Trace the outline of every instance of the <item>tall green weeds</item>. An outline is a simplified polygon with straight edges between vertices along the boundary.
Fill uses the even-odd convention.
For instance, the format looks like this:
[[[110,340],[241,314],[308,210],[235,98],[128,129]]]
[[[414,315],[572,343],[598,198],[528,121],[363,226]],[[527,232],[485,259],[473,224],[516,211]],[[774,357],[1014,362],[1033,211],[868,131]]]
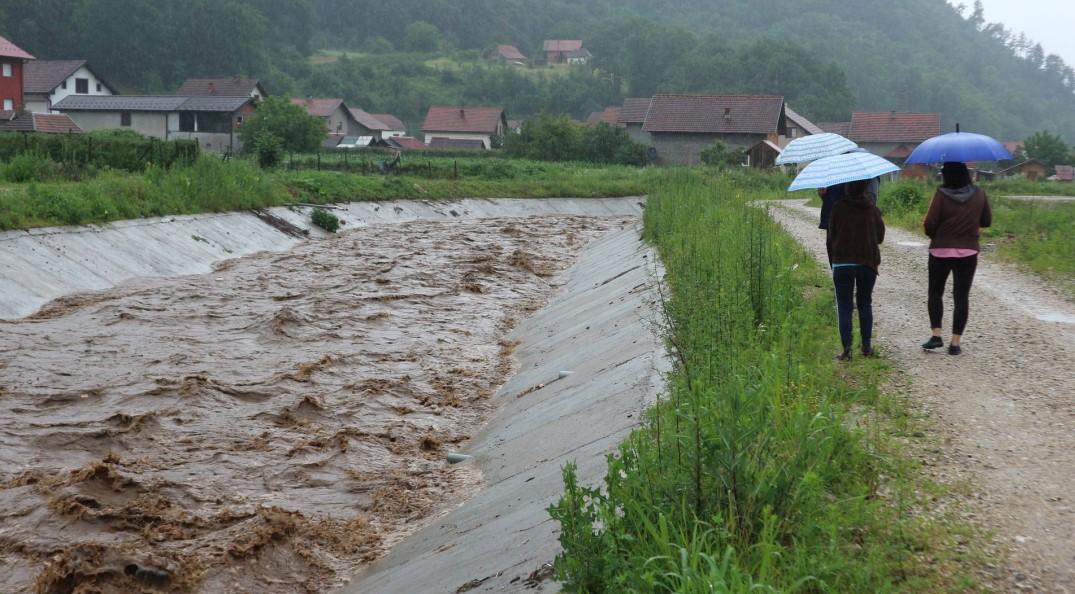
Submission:
[[[669,350],[676,364],[662,400],[609,460],[603,489],[582,487],[572,467],[565,468],[565,495],[549,512],[561,523],[563,554],[557,562],[558,579],[572,592],[881,592],[897,589],[908,552],[897,507],[879,495],[882,475],[900,472],[847,417],[850,406],[872,403],[879,396],[872,381],[854,389],[836,377],[831,358],[836,342],[829,280],[821,275],[811,259],[750,200],[766,197],[720,177],[712,179],[682,171],[650,197],[645,214],[645,238],[657,246],[667,270],[665,292]]]

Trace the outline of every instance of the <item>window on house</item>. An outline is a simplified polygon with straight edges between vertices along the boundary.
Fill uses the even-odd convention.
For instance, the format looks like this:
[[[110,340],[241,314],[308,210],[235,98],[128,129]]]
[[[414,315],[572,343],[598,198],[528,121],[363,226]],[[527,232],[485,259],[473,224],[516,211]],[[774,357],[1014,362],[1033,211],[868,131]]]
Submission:
[[[121,112],[120,116],[121,118],[121,126],[126,127],[131,127],[131,112]]]
[[[181,112],[179,115],[179,127],[181,132],[196,132],[196,114],[193,112]]]
[[[76,78],[75,81],[76,90],[76,94],[89,94],[89,83],[88,79],[82,78]]]
[[[14,109],[13,99],[5,98],[3,101],[3,111],[13,111]]]
[[[67,81],[65,80],[61,83],[60,87],[65,90],[67,89]]]
[[[96,92],[98,92],[98,93],[102,91],[102,87],[101,83],[96,83]]]
[[[2,66],[2,77],[13,77],[13,71],[12,64],[8,63],[4,63]]]

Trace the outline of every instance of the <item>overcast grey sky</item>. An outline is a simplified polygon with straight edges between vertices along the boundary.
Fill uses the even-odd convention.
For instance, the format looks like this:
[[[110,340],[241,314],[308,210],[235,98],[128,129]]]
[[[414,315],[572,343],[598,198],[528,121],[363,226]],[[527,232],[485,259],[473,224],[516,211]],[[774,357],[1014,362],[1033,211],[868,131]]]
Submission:
[[[1062,57],[1067,64],[1075,66],[1075,3],[1071,0],[982,0],[986,21],[1003,23],[1009,30],[1025,33],[1028,37],[1042,44],[1046,54],[1054,53]],[[973,6],[973,0],[961,0],[968,6]],[[958,4],[958,0],[951,3]]]

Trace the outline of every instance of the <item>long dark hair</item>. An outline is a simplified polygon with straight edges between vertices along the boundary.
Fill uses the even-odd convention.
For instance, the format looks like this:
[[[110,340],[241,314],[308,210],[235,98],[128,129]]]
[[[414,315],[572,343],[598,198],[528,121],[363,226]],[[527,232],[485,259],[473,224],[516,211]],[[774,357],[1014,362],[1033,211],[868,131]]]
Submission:
[[[866,192],[870,184],[870,180],[860,180],[846,183],[845,187],[846,197],[853,199],[861,199],[865,198]]]
[[[950,189],[959,189],[968,186],[972,184],[970,173],[965,163],[959,162],[945,162],[941,170],[943,183],[943,187]]]

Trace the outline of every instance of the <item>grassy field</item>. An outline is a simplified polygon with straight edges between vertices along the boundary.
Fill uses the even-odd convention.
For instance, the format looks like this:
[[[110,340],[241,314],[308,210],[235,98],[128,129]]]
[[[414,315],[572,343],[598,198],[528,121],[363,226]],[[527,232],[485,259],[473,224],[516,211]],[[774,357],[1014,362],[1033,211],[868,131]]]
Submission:
[[[928,504],[915,494],[930,491],[893,438],[906,429],[897,404],[880,395],[877,384],[886,370],[878,360],[857,361],[852,367],[835,369],[831,358],[838,345],[829,280],[810,256],[749,201],[782,196],[780,191],[762,192],[739,181],[678,170],[651,195],[645,215],[645,237],[658,248],[667,270],[668,347],[677,366],[662,400],[608,462],[608,477],[601,490],[581,487],[570,466],[565,471],[566,494],[549,512],[561,524],[564,553],[556,564],[557,575],[570,592],[821,592],[962,591],[973,584],[960,570],[959,526],[907,511]]]
[[[993,226],[983,230],[982,238],[988,250],[995,250],[1000,258],[1019,264],[1057,284],[1068,296],[1075,298],[1075,232],[1075,203],[1028,202],[1008,199],[1004,196],[1049,195],[1075,195],[1075,185],[1071,184],[1014,181],[982,184],[989,196],[993,212]],[[883,185],[878,201],[888,222],[922,234],[922,221],[935,188],[919,181]]]
[[[246,160],[223,162],[213,157],[203,157],[192,166],[167,169],[152,167],[140,174],[107,171],[79,182],[53,181],[0,185],[0,230],[23,229],[46,226],[98,223],[142,217],[231,211],[301,202],[314,203],[399,199],[433,199],[517,197],[607,197],[645,194],[662,173],[656,169],[597,166],[573,163],[552,163],[483,158],[467,159],[427,158],[411,174],[383,176],[309,170],[265,172]],[[427,175],[426,165],[433,167],[433,176]]]

